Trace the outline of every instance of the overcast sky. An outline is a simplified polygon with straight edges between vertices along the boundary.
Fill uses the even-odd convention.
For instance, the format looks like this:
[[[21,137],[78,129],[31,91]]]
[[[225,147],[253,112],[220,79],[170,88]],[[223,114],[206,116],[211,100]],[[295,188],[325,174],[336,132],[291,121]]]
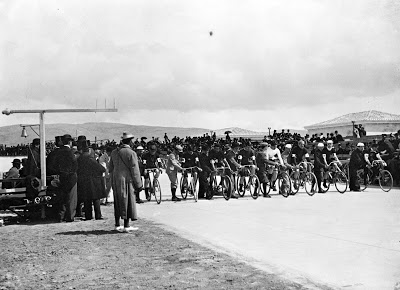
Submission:
[[[0,1],[0,109],[94,108],[107,106],[112,107],[115,101],[118,113],[49,114],[45,116],[47,123],[69,122],[78,123],[97,121],[117,122],[130,124],[193,127],[215,129],[236,126],[252,130],[267,131],[267,127],[301,129],[305,126],[349,113],[373,109],[391,113],[400,113],[400,1],[366,0],[337,1],[333,0],[253,1],[234,0],[128,1],[30,1]],[[38,122],[38,116],[31,114],[0,116],[0,125]]]

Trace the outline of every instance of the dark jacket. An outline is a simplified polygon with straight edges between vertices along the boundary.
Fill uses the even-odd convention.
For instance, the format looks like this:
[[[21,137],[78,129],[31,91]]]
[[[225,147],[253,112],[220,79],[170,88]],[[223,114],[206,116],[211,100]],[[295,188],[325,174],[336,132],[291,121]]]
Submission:
[[[363,167],[366,163],[364,159],[364,152],[357,149],[351,153],[349,164],[349,168],[353,168],[357,169]]]
[[[85,152],[79,156],[78,160],[78,168],[77,172],[78,178],[78,192],[82,193],[83,200],[94,200],[104,198],[107,196],[105,189],[104,179],[102,175],[106,171],[104,167],[97,162],[94,158],[92,158],[88,152]]]
[[[62,146],[56,151],[54,159],[54,166],[55,174],[60,174],[60,188],[67,191],[71,190],[73,186],[77,183],[77,161],[72,150],[67,146]]]
[[[324,152],[318,149],[315,149],[314,154],[314,169],[318,169],[325,168],[325,163],[322,155],[323,153]]]

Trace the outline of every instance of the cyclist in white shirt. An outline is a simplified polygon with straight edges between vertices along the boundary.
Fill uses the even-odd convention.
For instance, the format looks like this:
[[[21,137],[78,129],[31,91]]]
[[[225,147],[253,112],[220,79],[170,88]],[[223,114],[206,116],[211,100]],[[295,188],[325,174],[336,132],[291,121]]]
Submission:
[[[271,183],[273,191],[276,191],[275,183],[278,175],[278,171],[277,167],[274,166],[279,165],[280,165],[284,167],[284,163],[279,149],[277,148],[275,140],[271,140],[270,143],[270,147],[266,150],[267,164],[270,165],[269,173],[272,174],[271,179]]]

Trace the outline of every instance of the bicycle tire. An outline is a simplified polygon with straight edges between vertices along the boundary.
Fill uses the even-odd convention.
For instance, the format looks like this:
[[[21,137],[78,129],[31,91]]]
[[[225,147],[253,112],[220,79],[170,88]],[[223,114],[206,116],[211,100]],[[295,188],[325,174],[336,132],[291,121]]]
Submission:
[[[249,192],[251,196],[253,199],[257,199],[258,198],[261,185],[258,177],[256,176],[258,175],[252,174],[254,175],[250,175],[248,185]]]
[[[285,172],[281,172],[278,176],[278,186],[279,194],[280,194],[286,198],[288,197],[291,191],[291,183],[290,176]],[[286,182],[283,181],[286,179]],[[285,186],[284,183],[287,183]]]
[[[384,169],[379,172],[379,184],[381,188],[384,192],[388,192],[392,189],[393,185],[393,178],[391,174],[388,170],[387,170]]]
[[[345,193],[348,187],[348,180],[346,174],[342,172],[336,172],[336,174],[334,178],[335,187],[338,192],[343,194],[344,193]]]
[[[316,192],[317,184],[317,179],[314,173],[312,172],[307,172],[304,177],[303,181],[305,190],[306,192],[309,196],[313,196]]]
[[[294,177],[295,173],[293,170],[290,175],[291,183],[292,183],[291,186],[291,194],[294,195],[298,193],[300,185],[300,175],[296,178]]]
[[[232,191],[232,182],[230,177],[228,176],[223,176],[222,179],[222,193],[225,199],[228,200],[230,199]]]
[[[183,174],[180,179],[180,190],[182,198],[185,199],[187,198],[187,194],[189,189],[188,183],[188,179]],[[184,190],[184,181],[186,184],[186,190]]]
[[[246,178],[247,176],[244,177],[243,180],[242,190],[240,190],[240,176],[237,176],[236,181],[236,188],[239,196],[242,197],[245,195],[246,189],[248,185],[248,182],[246,182]]]
[[[199,185],[198,176],[196,172],[194,174],[193,172],[192,181],[192,185],[194,198],[197,203],[198,199]]]
[[[158,205],[159,204],[161,203],[161,187],[159,182],[158,179],[154,179],[153,182],[153,186],[155,199]]]

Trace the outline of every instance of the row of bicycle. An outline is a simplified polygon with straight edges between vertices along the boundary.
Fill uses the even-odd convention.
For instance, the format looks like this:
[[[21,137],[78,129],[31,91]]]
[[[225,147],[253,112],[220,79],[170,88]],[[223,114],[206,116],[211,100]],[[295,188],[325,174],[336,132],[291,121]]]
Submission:
[[[317,179],[313,171],[313,164],[310,162],[303,162],[289,170],[284,166],[277,165],[270,168],[270,177],[263,187],[255,170],[255,165],[244,165],[239,171],[233,171],[228,167],[218,167],[210,175],[208,179],[209,189],[207,193],[209,199],[218,194],[228,200],[234,195],[242,197],[247,194],[256,200],[260,195],[269,194],[271,190],[276,190],[284,197],[297,194],[302,187],[308,195],[313,196],[318,190]],[[373,165],[377,167],[377,173],[370,168],[365,171],[362,169],[357,172],[358,181],[362,191],[371,185],[379,185],[382,190],[386,192],[390,191],[393,186],[393,179],[391,173],[385,169],[382,162],[374,161]],[[347,191],[349,184],[349,175],[348,164],[334,161],[329,164],[328,169],[324,172],[322,191],[327,192],[333,185],[338,192],[343,194]],[[191,197],[196,201],[198,200],[199,189],[200,185],[198,173],[200,169],[197,167],[184,168],[181,174],[179,184],[180,192],[183,199]],[[150,176],[149,189],[150,194],[146,197],[149,202],[153,196],[158,204],[161,203],[162,197],[160,184],[156,172],[161,169],[156,168],[145,169]],[[275,181],[272,177],[275,170]]]

